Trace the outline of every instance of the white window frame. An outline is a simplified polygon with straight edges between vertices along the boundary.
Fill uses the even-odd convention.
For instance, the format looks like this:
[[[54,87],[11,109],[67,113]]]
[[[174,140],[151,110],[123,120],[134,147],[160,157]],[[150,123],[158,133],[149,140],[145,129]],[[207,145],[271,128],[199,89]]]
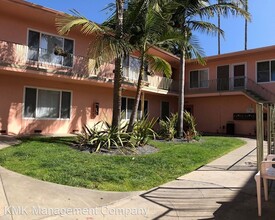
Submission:
[[[22,114],[22,118],[24,119],[39,120],[70,120],[72,116],[72,108],[73,92],[70,90],[64,90],[47,88],[43,87],[25,86],[24,85],[23,98]],[[36,89],[36,104],[35,115],[37,115],[37,111],[38,95],[38,90],[40,90],[55,91],[60,92],[59,103],[59,114],[58,112],[59,117],[57,118],[49,118],[31,117],[25,117],[25,100],[26,90],[27,88],[34,89]],[[62,96],[62,92],[69,92],[71,96],[70,97],[70,117],[68,118],[61,118],[61,110]]]
[[[127,118],[128,103],[128,99],[132,99],[135,100],[135,98],[133,97],[128,96],[124,96],[121,98],[126,98],[126,106],[125,115],[125,119],[122,119],[128,121],[130,120],[130,118]],[[147,113],[149,113],[149,100],[145,99],[144,102],[147,101]],[[141,100],[140,101],[141,103]]]
[[[256,72],[255,76],[256,76],[255,82],[257,82],[259,84],[270,83],[274,83],[275,81],[274,79],[272,82],[271,77],[271,65],[272,61],[275,62],[275,59],[270,59],[266,60],[262,60],[256,61],[255,68]],[[262,63],[263,62],[269,62],[269,81],[263,82],[258,82],[258,63]]]
[[[202,69],[198,69],[190,70],[189,73],[189,89],[200,89],[209,88],[209,68],[206,68]],[[191,72],[196,72],[194,71],[198,71],[198,87],[191,87]],[[201,83],[200,76],[200,71],[207,71],[207,86],[202,87],[201,85],[200,87],[200,81]]]
[[[66,37],[51,33],[42,31],[35,29],[31,28],[27,28],[27,39],[26,37],[27,41],[26,44],[28,47],[29,37],[29,31],[39,32],[37,33],[39,33],[39,52],[40,54],[40,49],[41,49],[40,45],[41,41],[41,35],[43,34],[52,36],[56,37],[61,38],[63,39],[63,44],[62,46],[64,50],[64,39],[65,39],[72,40],[73,42],[73,52],[72,54],[74,55],[75,53],[75,39],[67,37]],[[64,59],[62,56],[62,64],[51,63],[49,62],[44,62],[42,63],[53,64],[56,66],[60,66],[68,68],[73,68],[74,61],[75,57],[73,56],[72,59],[72,66],[64,66],[63,63],[63,59]],[[39,63],[39,58],[38,61]],[[28,59],[28,56],[27,57]]]
[[[138,81],[139,70],[140,70],[139,68],[138,73],[135,79],[132,75],[130,78],[130,67],[131,69],[130,62],[130,58],[139,60],[140,62],[140,58],[136,56],[130,55],[129,55],[124,59],[128,59],[127,60],[128,65],[123,67],[123,75],[127,80],[134,81]]]
[[[244,70],[245,68],[244,73],[244,88],[246,88],[246,85],[247,81],[246,83],[247,79],[246,81],[247,77],[247,64],[246,62],[242,62],[240,63],[236,63],[232,64],[231,73],[231,77],[229,77],[233,79],[233,86],[234,88],[238,88],[239,87],[235,87],[235,83],[234,82],[235,78],[234,73],[234,68],[235,66],[244,65]]]

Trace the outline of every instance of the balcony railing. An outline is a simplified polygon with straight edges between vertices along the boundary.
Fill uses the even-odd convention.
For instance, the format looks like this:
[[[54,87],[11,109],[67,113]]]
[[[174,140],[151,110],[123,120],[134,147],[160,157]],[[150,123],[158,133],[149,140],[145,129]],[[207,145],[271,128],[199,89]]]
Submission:
[[[185,86],[185,94],[191,95],[192,94],[212,93],[227,91],[232,91],[241,90],[245,89],[246,85],[246,81],[245,77],[240,77],[236,78],[224,78],[211,80],[207,80],[198,82],[195,82]]]
[[[244,76],[239,76],[241,77],[225,78],[217,79],[198,82],[199,83],[193,83],[193,85],[186,85],[185,88],[185,94],[188,95],[200,94],[215,93],[219,92],[240,91],[250,91],[256,95],[264,101],[275,101],[275,94],[270,91],[264,87],[258,84],[254,81]]]
[[[159,76],[151,76],[147,75],[148,79],[149,87],[155,88],[157,89],[168,90],[170,92],[177,92],[178,90],[178,83],[171,79],[165,77]]]
[[[86,57],[76,56],[72,54],[66,54],[66,56],[55,55],[53,51],[48,51],[42,48],[31,48],[26,45],[17,44],[12,42],[0,41],[0,65],[5,66],[15,67],[17,68],[28,69],[70,76],[74,76],[86,78],[90,78],[98,80],[105,80],[103,81],[113,80],[114,76],[113,71],[113,67],[104,69],[103,67],[100,71],[95,72],[94,67],[94,61]],[[173,92],[177,91],[176,83],[172,79],[168,79],[164,77],[158,76],[147,76],[143,79],[148,82],[147,86],[149,87],[166,90]],[[138,76],[129,74],[128,69],[126,74],[126,76],[124,72],[124,77],[125,81],[133,83],[137,82]]]

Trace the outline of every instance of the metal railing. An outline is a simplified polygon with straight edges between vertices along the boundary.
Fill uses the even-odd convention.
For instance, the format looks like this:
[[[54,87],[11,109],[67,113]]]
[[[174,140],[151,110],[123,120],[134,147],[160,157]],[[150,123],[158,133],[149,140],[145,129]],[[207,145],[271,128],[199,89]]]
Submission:
[[[68,53],[64,56],[56,55],[53,50],[51,51],[41,48],[32,48],[25,45],[4,41],[0,41],[0,65],[9,66],[16,66],[17,68],[21,68],[35,70],[40,71],[71,76],[75,76],[100,80],[113,80],[114,76],[113,71],[114,66],[111,66],[114,64],[107,65],[102,68],[96,72],[94,69],[94,60],[87,58],[88,57],[77,56]],[[143,79],[148,82],[147,86],[160,89],[172,91],[177,91],[175,82],[171,79],[159,76],[147,76]],[[139,76],[127,73],[129,70],[124,69],[124,80],[135,84]]]
[[[156,76],[150,76],[148,75],[147,77],[149,85],[147,86],[158,89],[167,90],[170,92],[174,92],[174,93],[178,92],[178,82],[177,82],[172,79],[160,76],[154,75]]]
[[[275,101],[275,94],[263,86],[257,83],[253,80],[247,77],[243,76],[238,76],[240,77],[227,78],[223,78],[198,82],[195,82],[185,86],[185,94],[187,95],[198,94],[215,93],[219,92],[238,91],[250,91],[257,96],[262,99],[266,101]]]
[[[246,89],[253,92],[266,101],[271,102],[275,102],[275,93],[272,92],[263,86],[248,78],[247,79],[247,85]]]
[[[92,65],[93,60],[83,57],[70,54],[65,57],[54,54],[54,51],[49,51],[45,49],[41,48],[29,48],[28,46],[9,42],[4,41],[0,41],[0,61],[1,65],[10,66],[15,66],[18,68],[27,68],[54,73],[63,74],[73,76],[88,77],[96,74]]]
[[[185,94],[195,94],[208,93],[212,93],[228,91],[232,91],[241,90],[245,89],[246,85],[246,81],[245,77],[236,77],[234,78],[222,78],[218,79],[208,80],[197,82],[192,82],[188,85],[185,86]]]

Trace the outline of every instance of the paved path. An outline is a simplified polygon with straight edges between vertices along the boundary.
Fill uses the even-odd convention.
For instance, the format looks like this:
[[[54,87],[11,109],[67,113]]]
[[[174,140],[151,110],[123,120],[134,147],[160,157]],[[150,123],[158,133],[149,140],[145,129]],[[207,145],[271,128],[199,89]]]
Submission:
[[[258,219],[257,214],[256,192],[255,188],[254,175],[256,171],[256,161],[255,140],[249,139],[245,139],[248,143],[240,148],[194,171],[175,180],[145,192],[134,192],[126,193],[104,192],[65,186],[41,181],[12,172],[0,167],[0,220],[36,220],[40,219],[55,220],[61,219],[76,220],[109,219],[113,220],[118,219],[236,219]],[[263,202],[263,217],[260,219],[275,219],[275,193],[272,191],[269,202]],[[0,149],[1,147],[1,137],[0,139]],[[5,146],[9,143],[6,141]],[[12,139],[9,140],[14,143]]]

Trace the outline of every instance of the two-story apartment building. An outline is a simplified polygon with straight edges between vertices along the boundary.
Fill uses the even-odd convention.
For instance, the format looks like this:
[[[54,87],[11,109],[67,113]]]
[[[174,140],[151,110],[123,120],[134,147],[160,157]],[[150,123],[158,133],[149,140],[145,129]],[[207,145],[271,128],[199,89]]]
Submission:
[[[213,133],[222,133],[248,135],[256,135],[256,102],[275,102],[275,46],[268,47],[249,50],[208,57],[206,59],[207,65],[203,66],[199,65],[195,60],[188,61],[186,74],[185,95],[186,106],[193,114],[197,120],[198,130]]]
[[[55,18],[63,13],[21,0],[0,0],[0,95],[0,133],[16,134],[37,133],[49,133],[62,134],[80,131],[84,124],[91,125],[101,120],[111,121],[113,89],[113,76],[114,64],[103,65],[97,73],[89,64],[94,62],[86,57],[87,48],[90,43],[91,39],[77,31],[71,31],[69,35],[59,36],[55,27]],[[175,56],[157,48],[152,48],[150,52],[163,58],[169,62],[173,69],[172,79],[167,79],[160,73],[155,73],[147,76],[145,85],[143,89],[144,97],[144,111],[150,113],[150,117],[160,117],[176,111],[177,105],[177,90],[175,82],[178,77],[178,67],[179,59]],[[132,54],[124,63],[124,75],[122,107],[126,114],[126,118],[130,118],[136,88],[135,83],[137,79],[139,59]],[[66,53],[62,54],[56,52],[55,48],[60,48]]]
[[[59,134],[79,132],[84,124],[91,125],[101,120],[111,121],[113,89],[113,76],[114,64],[103,65],[96,73],[90,64],[94,62],[86,57],[87,48],[90,43],[91,39],[77,31],[71,31],[69,35],[63,36],[58,35],[55,26],[56,15],[63,15],[60,12],[20,0],[1,0],[0,5],[0,125],[0,134],[52,133]],[[260,101],[275,101],[275,46],[261,48],[209,57],[206,58],[207,65],[201,66],[194,60],[188,60],[186,64],[185,83],[185,103],[186,109],[192,112],[196,119],[198,130],[202,132],[254,135],[256,130],[255,113],[255,104]],[[154,118],[168,116],[170,112],[177,112],[178,92],[179,58],[158,48],[152,48],[150,52],[165,59],[171,64],[173,70],[172,79],[167,79],[160,73],[149,74],[145,76],[146,83],[142,90],[144,97],[144,111]],[[124,76],[122,106],[127,120],[130,116],[133,106],[139,62],[138,57],[133,54],[124,62]],[[55,52],[56,47],[61,48],[65,53],[59,54]]]

